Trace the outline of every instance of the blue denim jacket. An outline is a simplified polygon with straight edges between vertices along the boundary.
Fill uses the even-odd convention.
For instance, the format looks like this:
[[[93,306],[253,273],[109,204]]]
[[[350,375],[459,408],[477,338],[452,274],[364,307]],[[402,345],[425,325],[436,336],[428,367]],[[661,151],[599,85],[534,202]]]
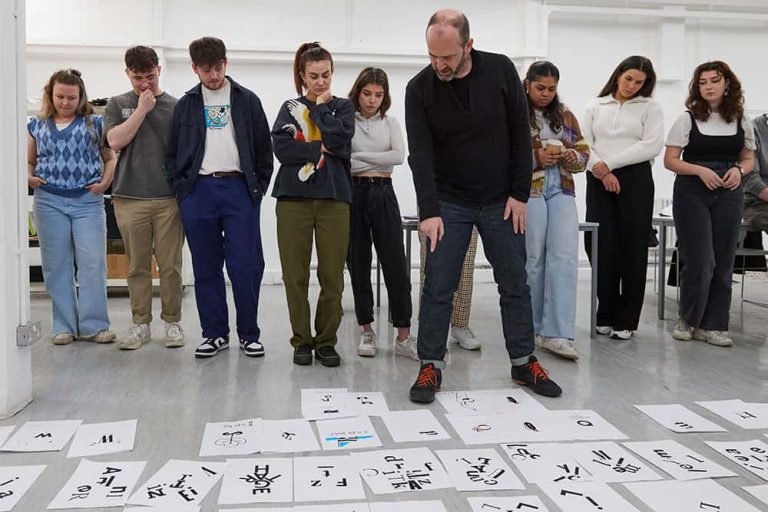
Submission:
[[[273,172],[273,156],[270,129],[259,98],[253,92],[227,77],[231,84],[231,113],[241,168],[245,176],[252,199],[256,204],[266,192]],[[204,157],[206,131],[205,125],[203,96],[200,82],[179,100],[173,112],[168,143],[166,151],[165,168],[168,181],[175,193],[178,201],[183,200],[192,190]]]

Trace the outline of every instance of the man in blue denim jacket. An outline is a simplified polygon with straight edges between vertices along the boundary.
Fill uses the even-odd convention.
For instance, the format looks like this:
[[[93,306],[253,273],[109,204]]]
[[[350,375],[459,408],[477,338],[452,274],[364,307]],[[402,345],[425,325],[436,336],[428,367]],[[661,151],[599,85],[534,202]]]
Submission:
[[[186,235],[192,256],[197,306],[204,340],[195,351],[196,358],[208,358],[229,347],[229,327],[223,266],[225,262],[232,287],[237,314],[236,324],[240,347],[248,357],[264,356],[257,319],[259,292],[264,270],[264,262],[260,229],[260,205],[273,171],[273,157],[269,127],[259,97],[226,75],[227,58],[225,45],[219,38],[205,37],[194,41],[189,46],[192,68],[201,82],[185,93],[174,110],[166,156],[168,179],[176,194]]]

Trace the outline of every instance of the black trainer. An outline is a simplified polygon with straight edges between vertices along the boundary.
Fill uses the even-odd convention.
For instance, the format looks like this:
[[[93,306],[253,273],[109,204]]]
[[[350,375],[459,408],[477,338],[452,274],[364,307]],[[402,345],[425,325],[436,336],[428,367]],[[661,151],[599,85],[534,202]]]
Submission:
[[[434,402],[435,394],[440,388],[442,380],[441,369],[435,367],[433,363],[426,363],[421,366],[418,377],[410,389],[410,400],[414,402],[423,403],[429,403]]]
[[[264,345],[259,341],[250,341],[240,339],[240,349],[242,349],[245,355],[249,357],[261,357],[265,355]]]
[[[340,365],[341,360],[339,355],[333,346],[322,346],[315,349],[315,358],[318,359],[321,364],[327,367],[335,367]]]
[[[517,366],[512,366],[511,371],[512,380],[517,384],[530,387],[534,392],[543,396],[552,397],[556,397],[562,395],[562,389],[553,381],[548,376],[548,372],[541,366],[536,357],[531,355],[528,363]]]
[[[294,352],[293,359],[293,363],[299,365],[311,365],[313,360],[312,351],[312,347],[307,345],[303,345],[301,346],[295,347]]]
[[[229,348],[229,341],[228,337],[217,337],[215,338],[208,338],[201,344],[197,348],[195,352],[195,358],[209,358],[215,356],[220,352]]]

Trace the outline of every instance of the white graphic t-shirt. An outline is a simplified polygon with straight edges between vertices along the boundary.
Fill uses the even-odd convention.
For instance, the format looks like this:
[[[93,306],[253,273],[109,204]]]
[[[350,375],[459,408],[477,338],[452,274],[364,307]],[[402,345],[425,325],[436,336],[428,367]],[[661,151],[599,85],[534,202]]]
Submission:
[[[207,175],[219,171],[240,171],[239,155],[236,144],[234,129],[231,118],[231,108],[230,101],[231,85],[229,81],[225,79],[225,83],[219,90],[211,90],[202,85],[202,91],[204,102],[204,112],[206,128],[205,153],[199,174]]]

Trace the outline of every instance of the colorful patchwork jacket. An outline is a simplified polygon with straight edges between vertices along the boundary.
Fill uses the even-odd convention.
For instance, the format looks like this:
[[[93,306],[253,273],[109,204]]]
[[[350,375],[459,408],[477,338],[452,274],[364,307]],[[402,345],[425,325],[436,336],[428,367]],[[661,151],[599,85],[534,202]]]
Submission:
[[[575,196],[575,186],[572,174],[585,171],[589,155],[589,147],[582,135],[577,118],[566,108],[563,113],[562,142],[566,150],[572,150],[576,152],[578,157],[577,161],[572,164],[559,163],[562,191],[568,195]],[[534,157],[534,168],[532,176],[531,197],[542,197],[545,178],[545,171],[543,167],[539,166]],[[539,129],[531,129],[533,154],[543,147],[539,131]]]

